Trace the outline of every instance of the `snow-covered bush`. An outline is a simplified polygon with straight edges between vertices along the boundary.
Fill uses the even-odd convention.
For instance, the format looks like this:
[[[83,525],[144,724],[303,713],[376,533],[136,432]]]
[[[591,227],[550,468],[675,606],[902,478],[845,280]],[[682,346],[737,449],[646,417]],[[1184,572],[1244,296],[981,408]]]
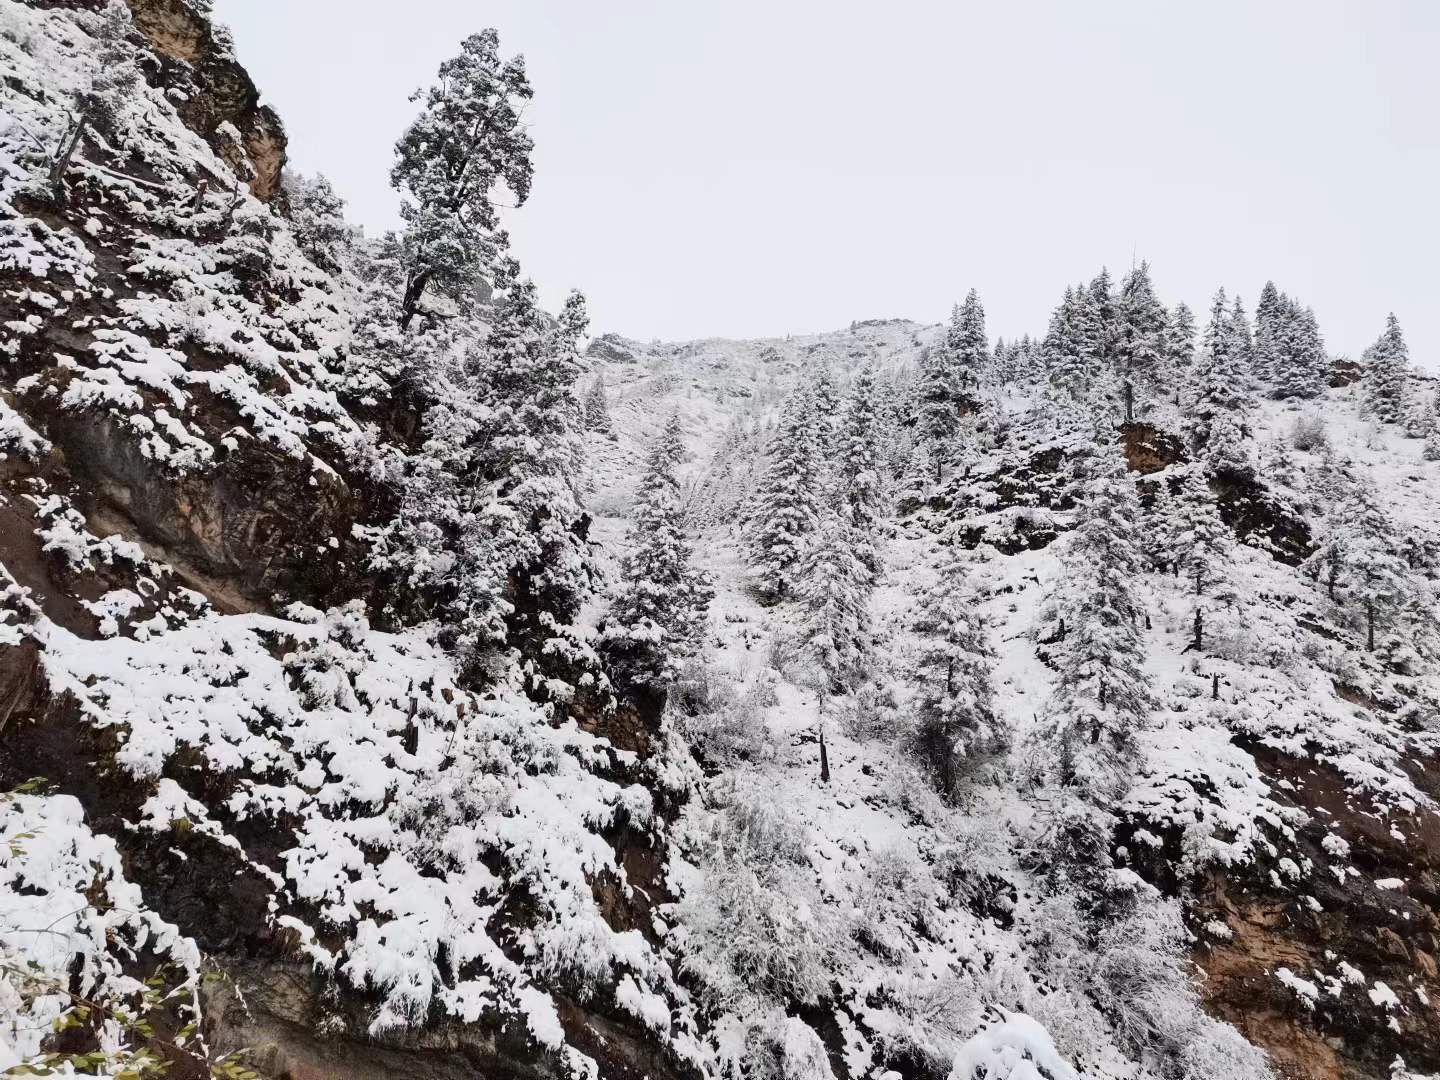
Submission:
[[[894,686],[887,682],[868,681],[847,697],[836,703],[833,714],[837,717],[840,729],[846,736],[857,741],[891,738],[900,728],[900,710]]]
[[[729,1020],[719,1031],[719,1063],[725,1080],[834,1080],[825,1046],[816,1033],[799,1018],[787,1016],[781,1008],[771,1008],[750,1018]]]
[[[1296,449],[1317,454],[1326,452],[1330,445],[1329,435],[1323,419],[1312,413],[1305,413],[1296,418],[1292,427],[1291,442]]]
[[[705,996],[721,1008],[744,1012],[761,1003],[815,1003],[826,993],[836,965],[839,930],[815,887],[799,824],[785,816],[764,793],[736,794],[715,818],[702,858],[703,884],[685,894],[676,913],[685,928],[679,961],[682,969],[700,981]]]
[[[727,677],[708,670],[690,680],[683,676],[677,687],[679,697],[666,703],[678,729],[693,750],[705,761],[720,764],[762,760],[773,753],[773,739],[764,718],[764,711],[775,704],[776,675],[770,668],[763,668],[738,691]]]

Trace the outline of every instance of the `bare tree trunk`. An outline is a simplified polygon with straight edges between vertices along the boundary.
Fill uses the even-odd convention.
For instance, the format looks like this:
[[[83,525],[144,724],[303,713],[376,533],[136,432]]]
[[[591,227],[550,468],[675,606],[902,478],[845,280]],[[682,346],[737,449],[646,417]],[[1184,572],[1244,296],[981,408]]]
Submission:
[[[425,267],[417,272],[408,282],[402,302],[402,312],[399,324],[402,330],[407,329],[418,309],[418,305],[425,291],[432,273],[431,267]]]
[[[820,763],[820,779],[822,783],[828,783],[830,779],[830,774],[823,722],[822,720],[819,733]]]
[[[86,118],[81,114],[73,122],[72,126],[63,138],[49,170],[48,179],[55,201],[63,204],[66,200],[66,191],[64,185],[64,174],[82,138],[86,125]]]
[[[1212,700],[1218,700],[1219,696],[1219,676],[1217,672],[1212,675]]]
[[[1194,634],[1193,647],[1197,652],[1202,650],[1203,646],[1203,615],[1201,609],[1197,606],[1194,617],[1193,630]]]

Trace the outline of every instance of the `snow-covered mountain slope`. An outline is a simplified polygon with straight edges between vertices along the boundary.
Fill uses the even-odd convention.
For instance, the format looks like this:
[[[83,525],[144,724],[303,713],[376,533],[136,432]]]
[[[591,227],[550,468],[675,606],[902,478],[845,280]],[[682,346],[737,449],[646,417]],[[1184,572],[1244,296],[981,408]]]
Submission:
[[[1262,379],[1226,388],[1245,421],[1205,450],[1193,415],[1222,428],[1178,367],[1139,396],[1140,422],[1125,422],[1109,374],[1008,356],[947,397],[924,383],[951,330],[890,319],[785,340],[642,343],[604,334],[579,358],[580,304],[546,317],[497,236],[437,197],[406,233],[370,242],[352,235],[324,184],[282,180],[284,137],[199,0],[0,0],[0,1065],[96,1076],[397,1077],[877,1079],[1415,1077],[1440,1071],[1440,839],[1435,614],[1439,446],[1431,409],[1377,416],[1369,387],[1430,402],[1393,350],[1366,358],[1367,395],[1298,332],[1310,400],[1272,401]],[[1109,640],[1131,643],[1143,710],[1103,798],[1049,778],[1103,746],[1101,727],[1055,742],[1078,627],[1053,626],[1082,538],[1103,547],[1096,491],[1153,561],[1132,565]],[[795,591],[762,587],[751,523],[786,438],[806,431],[807,499],[829,520],[851,448],[833,441],[863,371],[874,376],[869,564],[803,536]],[[633,569],[646,522],[667,522],[668,460],[654,448],[673,417],[683,441],[675,478],[695,561],[714,583],[698,647],[656,686],[636,680],[617,644],[666,642],[654,625],[616,626]],[[936,622],[960,616],[975,633],[954,651],[986,726],[958,770],[916,719],[935,707]],[[495,37],[476,34],[446,70],[497,130],[529,88],[518,60],[494,65]],[[1151,551],[1190,497],[1215,558],[1198,585]],[[425,156],[452,101],[440,94],[409,148],[408,199],[445,186]],[[817,598],[862,628],[848,643],[817,634]],[[500,146],[512,190],[528,185],[528,139]],[[831,654],[863,645],[860,669],[824,678]],[[955,431],[927,434],[939,406],[966,414]],[[842,572],[867,584],[861,612],[839,591]],[[451,264],[428,263],[438,233]]]
[[[679,952],[734,929],[707,908],[724,897],[713,877],[733,872],[724,839],[738,829],[784,851],[787,861],[764,886],[802,906],[804,926],[771,926],[778,939],[801,938],[840,989],[810,1026],[852,1076],[954,1054],[989,1009],[1028,1013],[1046,1025],[1064,1056],[1088,1075],[1136,1076],[1135,1037],[1094,1001],[1095,960],[1068,943],[1025,855],[1047,809],[1023,783],[1021,751],[1056,678],[1033,637],[1038,605],[1061,568],[1051,538],[1070,527],[1075,510],[1024,479],[1015,462],[1040,463],[1053,443],[1023,434],[1035,397],[1014,391],[996,403],[1019,438],[979,455],[968,482],[935,489],[922,506],[895,519],[873,605],[878,643],[866,700],[820,703],[814,686],[789,664],[800,611],[756,603],[739,520],[784,395],[828,369],[842,386],[870,364],[903,381],[937,330],[903,323],[858,324],[846,332],[782,341],[647,345],[604,338],[590,351],[609,396],[614,433],[592,435],[599,537],[621,544],[638,460],[669,414],[683,419],[690,456],[683,467],[698,559],[717,580],[708,658],[693,690],[671,712],[707,768],[701,795],[684,812],[685,840],[675,867]],[[1124,865],[1180,903],[1185,930],[1163,900],[1125,927],[1135,954],[1105,961],[1139,966],[1131,992],[1156,994],[1190,1076],[1264,1072],[1237,1035],[1200,1013],[1217,1014],[1270,1054],[1269,1066],[1288,1075],[1381,1075],[1395,1059],[1435,1069],[1437,848],[1436,671],[1428,642],[1417,657],[1369,655],[1351,617],[1294,565],[1325,517],[1324,475],[1339,460],[1368,486],[1415,545],[1432,544],[1440,501],[1440,464],[1422,458],[1422,441],[1361,417],[1359,384],[1332,390],[1317,402],[1259,402],[1252,435],[1262,466],[1250,489],[1222,494],[1224,516],[1249,543],[1235,546],[1228,576],[1235,595],[1214,616],[1205,650],[1193,651],[1188,581],[1157,572],[1138,583],[1148,621],[1145,662],[1160,702],[1141,738],[1141,763],[1118,810]],[[995,699],[1017,749],[952,807],[939,800],[899,746],[916,606],[954,536],[976,547],[976,576],[995,644]],[[1149,426],[1116,431],[1147,490],[1159,491],[1175,471],[1182,418],[1171,409]],[[1295,425],[1323,425],[1329,446],[1294,449]],[[821,781],[819,734],[824,729],[830,779]],[[788,1037],[777,1013],[775,1043]]]

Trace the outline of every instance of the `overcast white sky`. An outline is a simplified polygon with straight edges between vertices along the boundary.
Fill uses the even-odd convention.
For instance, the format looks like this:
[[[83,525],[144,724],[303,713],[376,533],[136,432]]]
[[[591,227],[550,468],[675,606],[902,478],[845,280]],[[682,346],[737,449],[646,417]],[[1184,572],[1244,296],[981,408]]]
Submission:
[[[1065,284],[1148,257],[1162,297],[1202,308],[1218,284],[1242,291],[1249,309],[1267,276],[1315,308],[1332,349],[1357,352],[1380,333],[1387,310],[1398,313],[1417,362],[1440,368],[1440,3],[1435,0],[1018,0],[1014,2],[739,0],[710,4],[672,0],[216,0],[217,15],[233,29],[240,58],[287,124],[293,166],[328,174],[370,230],[394,223],[396,200],[386,181],[394,142],[415,112],[407,98],[470,31],[497,26],[505,53],[523,52],[537,96],[528,114],[536,144],[534,193],[509,221],[517,252],[552,304],[572,285],[590,296],[594,328],[642,337],[753,336],[831,329],[870,316],[940,320],[971,285],[980,289],[994,335],[1041,331]]]

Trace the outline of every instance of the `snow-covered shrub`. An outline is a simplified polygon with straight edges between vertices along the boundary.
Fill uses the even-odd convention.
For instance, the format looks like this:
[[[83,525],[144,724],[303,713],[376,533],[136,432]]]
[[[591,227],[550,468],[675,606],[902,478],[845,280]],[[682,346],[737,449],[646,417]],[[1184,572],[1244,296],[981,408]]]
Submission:
[[[841,731],[849,738],[858,741],[891,737],[897,732],[900,723],[897,697],[893,686],[885,682],[869,681],[858,688],[855,692],[836,704],[834,711]]]
[[[780,1008],[772,1008],[747,1020],[733,1019],[722,1026],[719,1032],[721,1075],[729,1080],[834,1080],[824,1044],[813,1030],[800,1019],[788,1016]]]
[[[363,641],[369,629],[363,601],[356,600],[326,612],[323,618],[323,634],[315,639],[302,643],[298,649],[284,658],[285,667],[305,708],[314,710],[327,708],[356,709],[360,707],[353,685],[354,679],[365,667]],[[293,617],[302,614],[300,605],[293,605],[289,612]]]
[[[934,875],[944,885],[944,896],[968,904],[988,894],[986,880],[992,876],[999,880],[1008,867],[1009,838],[983,818],[963,814],[957,816],[944,833],[945,842],[933,855]]]
[[[1291,443],[1298,450],[1315,453],[1323,453],[1329,449],[1330,445],[1328,433],[1323,419],[1313,413],[1305,413],[1296,418],[1292,428]]]
[[[700,659],[691,659],[681,666],[667,692],[666,705],[671,712],[682,717],[693,717],[720,712],[733,705],[738,696],[734,681],[728,674]]]
[[[758,672],[737,695],[731,682],[710,672],[705,677],[709,684],[698,682],[682,693],[681,702],[689,705],[693,710],[677,706],[670,712],[681,734],[703,760],[717,764],[759,760],[772,756],[773,738],[764,718],[764,711],[775,704],[776,675],[767,667]]]
[[[923,925],[933,910],[939,889],[930,869],[911,852],[897,846],[882,849],[870,857],[862,887],[855,897],[852,932],[861,945],[882,955],[899,956],[906,947],[906,939],[897,932],[902,928]]]
[[[741,1012],[759,1002],[795,1002],[812,1004],[826,993],[836,963],[837,929],[816,888],[803,843],[803,827],[783,814],[763,792],[750,795],[736,793],[715,819],[702,858],[704,883],[686,894],[678,908],[679,921],[685,928],[680,948],[680,968],[700,980],[704,995],[720,1007]]]

